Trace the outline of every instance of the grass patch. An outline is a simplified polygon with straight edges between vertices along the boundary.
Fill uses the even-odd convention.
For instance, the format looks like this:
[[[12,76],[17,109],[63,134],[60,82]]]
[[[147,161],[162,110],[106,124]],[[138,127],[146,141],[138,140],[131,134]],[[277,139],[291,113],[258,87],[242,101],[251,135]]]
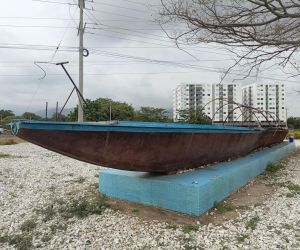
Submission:
[[[295,197],[295,193],[287,193],[286,196],[287,198],[291,198]]]
[[[68,226],[65,224],[59,223],[57,224],[52,224],[50,227],[51,233],[54,234],[57,232],[55,231],[64,231],[66,230]]]
[[[233,211],[235,208],[235,206],[228,204],[223,203],[221,202],[219,203],[215,202],[214,205],[213,209],[215,209],[221,214],[231,211]]]
[[[55,235],[57,231],[66,231],[68,227],[68,225],[67,224],[59,223],[58,223],[54,222],[56,223],[49,226],[50,232],[47,233],[42,236],[41,240],[44,242],[49,242],[53,237],[53,235]]]
[[[298,131],[293,130],[295,131],[293,131],[289,130],[288,135],[289,136],[294,136],[295,139],[300,139],[300,132]]]
[[[166,227],[166,229],[170,229],[175,230],[179,227],[175,224],[168,224]]]
[[[183,232],[186,234],[188,234],[193,231],[197,231],[199,229],[199,225],[187,224],[183,226]]]
[[[275,232],[277,235],[278,235],[282,234],[281,230],[276,229]]]
[[[103,195],[99,194],[96,194],[92,199],[84,198],[75,199],[73,200],[68,204],[59,208],[59,212],[63,218],[68,218],[76,217],[80,218],[84,218],[92,214],[101,214],[108,206]]]
[[[47,234],[43,235],[44,236],[40,239],[44,242],[48,242],[52,239],[52,235],[48,234]]]
[[[241,235],[236,238],[238,244],[244,243],[247,238],[249,238],[249,236],[244,234]]]
[[[0,140],[0,145],[11,145],[18,144],[18,143],[15,139],[11,138],[6,139]]]
[[[256,228],[258,223],[260,219],[258,216],[255,216],[246,223],[246,229],[252,228],[250,229],[254,230]]]
[[[289,181],[288,182],[284,182],[274,183],[278,186],[281,187],[285,187],[290,191],[292,192],[290,193],[285,196],[290,197],[294,197],[295,195],[300,193],[300,185],[292,183],[293,182]]]
[[[183,249],[186,250],[195,250],[195,249],[199,250],[203,250],[205,249],[201,247],[197,245],[198,246],[189,245],[187,244],[183,246]]]
[[[49,205],[45,208],[37,210],[37,213],[42,215],[43,217],[43,222],[46,222],[50,220],[56,215],[56,210],[55,212],[54,205],[52,204],[50,205]]]
[[[135,208],[131,210],[131,212],[136,213],[140,212],[139,211],[139,209]]]
[[[0,158],[7,158],[11,156],[9,154],[1,153],[0,151]]]
[[[280,164],[278,164],[268,163],[266,168],[265,171],[266,174],[273,174],[277,172],[284,167]]]
[[[292,183],[293,182],[288,182],[286,185],[287,188],[292,192],[299,193],[300,191],[300,185]]]
[[[285,229],[292,230],[293,228],[294,227],[290,225],[286,223],[281,226],[285,228]]]
[[[0,237],[0,243],[7,243],[12,246],[19,250],[28,250],[32,248],[32,236],[24,233],[20,234],[14,235],[8,235]]]
[[[24,221],[20,227],[21,231],[26,232],[30,232],[35,229],[37,224],[36,223],[36,219],[28,219],[30,220],[26,220],[25,223]]]
[[[85,178],[81,176],[82,177],[80,177],[76,180],[75,181],[75,182],[80,183],[84,183],[86,180],[86,178]]]

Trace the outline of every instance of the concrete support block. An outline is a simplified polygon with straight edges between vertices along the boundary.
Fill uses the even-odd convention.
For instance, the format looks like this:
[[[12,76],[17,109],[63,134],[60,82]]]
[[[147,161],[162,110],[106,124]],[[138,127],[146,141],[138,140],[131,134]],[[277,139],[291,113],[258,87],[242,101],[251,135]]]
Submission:
[[[281,144],[252,153],[244,157],[228,162],[218,163],[207,167],[194,170],[179,174],[171,175],[159,175],[140,172],[134,172],[111,169],[101,171],[99,177],[100,180],[99,191],[107,196],[115,198],[144,204],[167,209],[187,214],[196,216],[201,214],[213,207],[214,203],[223,200],[233,192],[246,184],[264,171],[268,163],[275,163],[292,152],[296,148],[294,143],[283,142]]]

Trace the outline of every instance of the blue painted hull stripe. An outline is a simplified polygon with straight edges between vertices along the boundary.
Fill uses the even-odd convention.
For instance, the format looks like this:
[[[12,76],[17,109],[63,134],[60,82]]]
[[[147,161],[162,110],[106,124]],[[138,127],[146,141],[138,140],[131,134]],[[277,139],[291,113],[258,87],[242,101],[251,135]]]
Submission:
[[[230,133],[230,134],[234,133],[252,134],[259,133],[265,131],[262,129],[254,129],[239,127],[220,126],[210,125],[177,124],[173,123],[148,123],[126,122],[119,122],[115,124],[84,123],[75,123],[53,122],[37,122],[29,121],[27,122],[22,122],[19,124],[19,128],[38,130],[66,131],[73,131],[96,132],[111,132],[148,133],[154,132],[157,133]]]

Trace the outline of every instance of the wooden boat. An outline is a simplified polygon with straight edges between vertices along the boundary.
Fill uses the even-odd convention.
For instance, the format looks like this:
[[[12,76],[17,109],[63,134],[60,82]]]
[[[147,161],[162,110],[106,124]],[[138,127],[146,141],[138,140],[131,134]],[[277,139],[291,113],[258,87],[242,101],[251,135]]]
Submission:
[[[75,122],[62,122],[20,121],[12,124],[12,131],[19,137],[25,140],[61,154],[86,162],[102,166],[124,170],[154,172],[170,172],[195,168],[208,164],[235,158],[242,156],[256,149],[282,142],[287,134],[287,129],[279,128],[252,128],[225,126],[169,123],[123,122],[87,122],[83,123]]]

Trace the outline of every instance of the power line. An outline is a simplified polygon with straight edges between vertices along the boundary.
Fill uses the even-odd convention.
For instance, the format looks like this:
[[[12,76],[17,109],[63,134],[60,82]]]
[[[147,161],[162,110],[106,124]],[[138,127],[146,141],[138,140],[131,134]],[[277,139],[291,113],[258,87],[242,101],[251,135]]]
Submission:
[[[156,7],[160,6],[161,7],[160,5],[147,4],[134,1],[130,0],[121,0],[123,1],[135,4],[144,6],[148,8],[151,7]]]
[[[159,37],[157,38],[151,38],[146,36],[131,34],[125,33],[127,32],[115,31],[110,29],[98,28],[93,27],[88,29],[95,29],[93,30],[108,32],[115,33],[123,35],[129,35],[135,37],[149,39],[165,43],[166,44],[159,43],[147,42],[135,40],[130,38],[126,38],[116,37],[115,38],[133,41],[142,43],[146,43],[156,45],[160,45],[165,47],[169,47],[171,42],[172,45],[175,45],[172,41],[164,39],[158,39],[161,38],[165,38],[162,36],[148,33],[129,29],[127,28],[119,27],[103,24],[91,13],[88,11],[87,13],[85,10],[85,13],[91,21],[95,20],[97,24],[110,28],[123,30],[136,33],[149,35],[150,36]],[[199,51],[198,49],[185,48],[185,49],[190,50]],[[105,36],[109,36],[107,35],[102,35]],[[183,45],[182,43],[181,46]]]
[[[108,37],[118,39],[124,40],[131,41],[143,44],[156,45],[160,46],[162,49],[169,48],[167,49],[171,48],[170,45],[166,45],[161,43],[149,42],[135,39],[127,38],[122,37],[118,36],[104,34],[92,33],[94,34],[89,34],[87,35],[92,35],[104,37]],[[209,51],[197,49],[184,48],[184,49],[194,51],[206,53],[211,54],[221,55],[232,56],[232,54],[226,53],[219,53],[215,51]],[[177,47],[174,46],[173,48],[178,50],[179,51]]]
[[[42,25],[17,25],[5,24],[1,24],[0,27],[4,27],[21,28],[52,28],[63,29],[67,28],[71,29],[75,29],[78,27],[74,27],[58,26]]]
[[[26,50],[41,51],[53,51],[53,49],[51,48],[31,48],[21,47],[5,46],[0,46],[0,49],[15,49]],[[66,52],[78,52],[78,50],[72,50],[62,49],[59,51]]]
[[[88,48],[95,51],[98,49],[108,48],[115,49],[125,49],[123,48],[130,49],[174,49],[178,50],[177,47],[171,47],[166,45],[147,42],[136,40],[130,39],[130,41],[134,41],[138,42],[149,43],[155,45],[160,45],[158,46],[98,46],[96,47],[88,46]],[[54,49],[58,46],[54,45],[36,44],[9,43],[0,43],[0,48],[9,48],[14,49],[12,48],[20,49],[24,49],[43,50],[49,50]],[[78,51],[78,46],[74,46],[66,45],[64,46],[60,46],[63,52],[64,51]],[[197,49],[188,49],[190,50],[194,50],[199,52],[210,53],[221,55],[231,55],[229,54],[219,53],[214,51],[210,51]],[[120,37],[115,37],[121,39],[123,39]]]
[[[141,34],[145,34],[151,36],[162,38],[163,36],[152,34],[144,32],[134,30],[126,28],[113,26],[105,24],[104,24],[89,11],[88,10],[83,12],[91,19],[95,19],[93,20],[96,21],[96,24],[99,25],[110,28],[116,29],[123,30],[127,31]],[[164,39],[150,38],[149,37],[133,35],[133,36],[145,38],[154,40],[166,42],[171,42],[169,41]],[[106,29],[108,31],[116,33],[124,34],[127,35],[128,33],[121,32],[117,31],[113,31],[109,29]],[[93,28],[88,28],[90,29],[101,30],[105,30],[105,29],[96,27],[91,27]]]
[[[139,61],[125,60],[102,60],[100,61],[85,61],[85,64],[96,65],[113,65],[118,64],[116,65],[133,64],[143,64],[148,62]],[[21,64],[25,64],[24,65],[33,63],[33,61],[0,61],[0,65],[1,64],[5,63],[6,65],[2,65],[0,66],[3,67],[19,67],[17,65]],[[194,60],[182,60],[178,61],[174,60],[174,62],[191,62],[195,63],[206,62],[220,62],[225,60],[223,59],[203,59],[201,60],[196,61]],[[16,65],[16,66],[11,66],[7,65],[7,64],[16,64]],[[78,63],[70,62],[69,65],[76,64]],[[226,62],[226,60],[230,61],[233,59],[225,59]]]
[[[50,3],[54,4],[69,5],[78,5],[73,3],[67,2],[61,2],[55,1],[41,0],[33,0],[31,1],[37,2]]]
[[[97,12],[111,15],[115,15],[128,18],[132,19],[148,21],[149,19],[142,18],[133,16],[128,16],[123,14],[111,12],[109,11],[97,10],[95,9],[92,11]]]
[[[33,17],[17,16],[19,17],[15,16],[3,16],[1,17],[0,15],[0,19],[22,19],[37,20],[58,20],[67,21],[72,20],[67,18],[51,17]]]
[[[92,76],[109,75],[150,75],[169,74],[184,74],[199,73],[204,70],[208,72],[207,68],[202,70],[192,71],[182,71],[184,72],[176,71],[164,71],[150,72],[124,72],[104,73],[88,73],[84,75],[88,76]],[[0,77],[38,77],[38,75],[34,74],[7,74],[3,75],[0,75]],[[262,76],[259,78],[263,79],[287,82],[299,83],[299,81],[293,80],[289,80],[280,78],[276,78],[264,76],[262,78]],[[50,76],[64,76],[64,74],[47,74]],[[240,74],[228,73],[231,75],[236,75],[240,77],[242,76]],[[256,78],[256,76],[249,76],[249,78]],[[212,70],[210,71],[212,72],[216,72],[218,71]],[[73,74],[72,72],[72,75],[79,75],[77,74]]]
[[[72,20],[68,18],[54,17],[35,17],[17,16],[0,16],[0,19],[20,19],[37,20],[58,20],[67,21]],[[155,21],[151,20],[146,20],[145,18],[145,21],[136,20],[120,19],[101,19],[101,23],[102,21],[115,22],[123,22],[121,23],[127,22],[131,22],[146,23],[158,25],[157,24]]]
[[[128,10],[138,12],[144,12],[149,13],[148,11],[140,9],[131,8],[118,5],[105,3],[101,2],[102,3],[93,2],[93,4],[101,5],[102,7],[102,5],[114,7]]]

